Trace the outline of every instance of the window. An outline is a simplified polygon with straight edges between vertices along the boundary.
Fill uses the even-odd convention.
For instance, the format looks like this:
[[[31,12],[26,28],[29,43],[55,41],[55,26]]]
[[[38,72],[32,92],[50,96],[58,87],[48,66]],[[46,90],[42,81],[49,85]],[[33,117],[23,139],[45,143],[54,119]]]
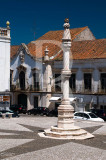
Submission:
[[[12,73],[10,71],[10,88],[12,84]]]
[[[84,89],[89,90],[91,90],[91,74],[89,73],[85,73],[84,76]]]
[[[76,75],[74,74],[72,74],[69,79],[69,87],[73,90],[75,90],[76,86],[75,81],[76,83]]]
[[[75,113],[75,116],[82,117],[82,114],[80,113]]]
[[[39,73],[33,73],[33,78],[34,88],[35,90],[39,90]]]
[[[106,73],[101,73],[101,89],[106,91]]]
[[[23,90],[25,89],[25,75],[24,71],[21,71],[19,75],[19,77],[20,89]]]
[[[94,114],[92,113],[89,113],[90,117],[92,118],[96,118],[98,117]]]
[[[61,91],[61,74],[55,74],[55,91]]]
[[[89,116],[87,114],[83,113],[82,112],[82,117],[89,119]]]

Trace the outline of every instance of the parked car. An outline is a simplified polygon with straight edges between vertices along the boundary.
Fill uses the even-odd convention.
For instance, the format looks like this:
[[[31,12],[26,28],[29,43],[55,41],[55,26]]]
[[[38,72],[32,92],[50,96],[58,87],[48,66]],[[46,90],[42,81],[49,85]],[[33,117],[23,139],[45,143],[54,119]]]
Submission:
[[[38,107],[38,114],[43,115],[49,116],[49,112],[50,112],[48,108],[44,107]]]
[[[27,111],[27,112],[30,116],[32,114],[36,115],[36,114],[40,115],[44,115],[49,116],[49,112],[50,112],[48,108],[44,107],[36,107],[38,108],[34,108],[32,109]]]
[[[27,111],[28,116],[29,115],[33,114],[36,115],[37,113],[37,108],[34,108]]]
[[[106,120],[106,111],[102,109],[90,109],[90,112],[94,113],[94,114],[103,119],[104,119],[105,122]]]
[[[93,113],[89,112],[75,112],[74,115],[74,119],[87,120],[95,121],[104,122],[104,120],[102,118],[98,117]]]
[[[49,112],[49,116],[53,116],[57,117],[58,115],[58,108],[56,108],[54,109]]]
[[[24,113],[24,115],[27,111],[26,107],[20,104],[19,105],[15,104],[10,106],[10,110],[11,110],[18,113]]]
[[[8,117],[8,113],[12,113],[12,117],[19,117],[18,113],[16,112],[14,112],[10,110],[0,110],[0,117],[2,117],[2,114],[5,114],[7,118]]]

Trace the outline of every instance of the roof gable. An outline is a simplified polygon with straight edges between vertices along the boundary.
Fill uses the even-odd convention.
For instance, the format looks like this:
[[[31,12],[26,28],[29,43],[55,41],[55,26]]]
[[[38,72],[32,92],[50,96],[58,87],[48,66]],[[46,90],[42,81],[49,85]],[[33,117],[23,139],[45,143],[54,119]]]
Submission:
[[[26,53],[32,57],[33,58],[34,58],[32,53],[31,55],[30,52],[27,46],[27,44],[26,46],[23,42],[21,45],[17,46],[11,46],[11,59],[12,59],[22,51]]]
[[[50,31],[44,34],[44,35],[37,39],[38,40],[53,40],[62,41],[63,33],[64,30],[60,30],[56,31]],[[78,28],[70,29],[70,32],[72,40],[74,40],[79,33],[80,33],[88,27],[86,26],[87,27]]]

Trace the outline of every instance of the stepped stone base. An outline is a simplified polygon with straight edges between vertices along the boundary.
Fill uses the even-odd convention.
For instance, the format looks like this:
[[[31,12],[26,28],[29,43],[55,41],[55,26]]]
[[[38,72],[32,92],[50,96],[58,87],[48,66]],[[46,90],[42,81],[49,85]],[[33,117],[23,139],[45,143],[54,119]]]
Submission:
[[[94,136],[86,131],[76,126],[74,126],[71,128],[64,128],[66,129],[62,128],[54,127],[52,125],[51,129],[47,129],[43,131],[45,132],[41,133],[39,133],[39,136],[47,138],[60,139],[74,139],[78,140],[77,139],[81,140],[86,139],[93,138]]]

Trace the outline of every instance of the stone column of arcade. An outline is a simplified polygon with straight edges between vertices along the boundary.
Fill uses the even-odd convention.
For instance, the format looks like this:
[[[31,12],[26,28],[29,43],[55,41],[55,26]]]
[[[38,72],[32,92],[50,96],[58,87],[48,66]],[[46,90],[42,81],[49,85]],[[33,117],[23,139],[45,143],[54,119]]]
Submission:
[[[40,136],[45,137],[51,138],[64,139],[84,139],[91,138],[95,137],[91,134],[87,132],[79,127],[74,125],[73,114],[74,110],[72,105],[70,105],[69,94],[69,78],[71,74],[71,70],[69,68],[70,57],[71,39],[70,31],[69,26],[70,28],[69,19],[66,18],[65,20],[64,27],[64,31],[62,40],[63,52],[63,68],[61,74],[62,74],[63,88],[63,95],[62,99],[61,104],[58,108],[58,119],[57,126],[51,126],[51,128],[44,131],[44,133],[39,133]]]

